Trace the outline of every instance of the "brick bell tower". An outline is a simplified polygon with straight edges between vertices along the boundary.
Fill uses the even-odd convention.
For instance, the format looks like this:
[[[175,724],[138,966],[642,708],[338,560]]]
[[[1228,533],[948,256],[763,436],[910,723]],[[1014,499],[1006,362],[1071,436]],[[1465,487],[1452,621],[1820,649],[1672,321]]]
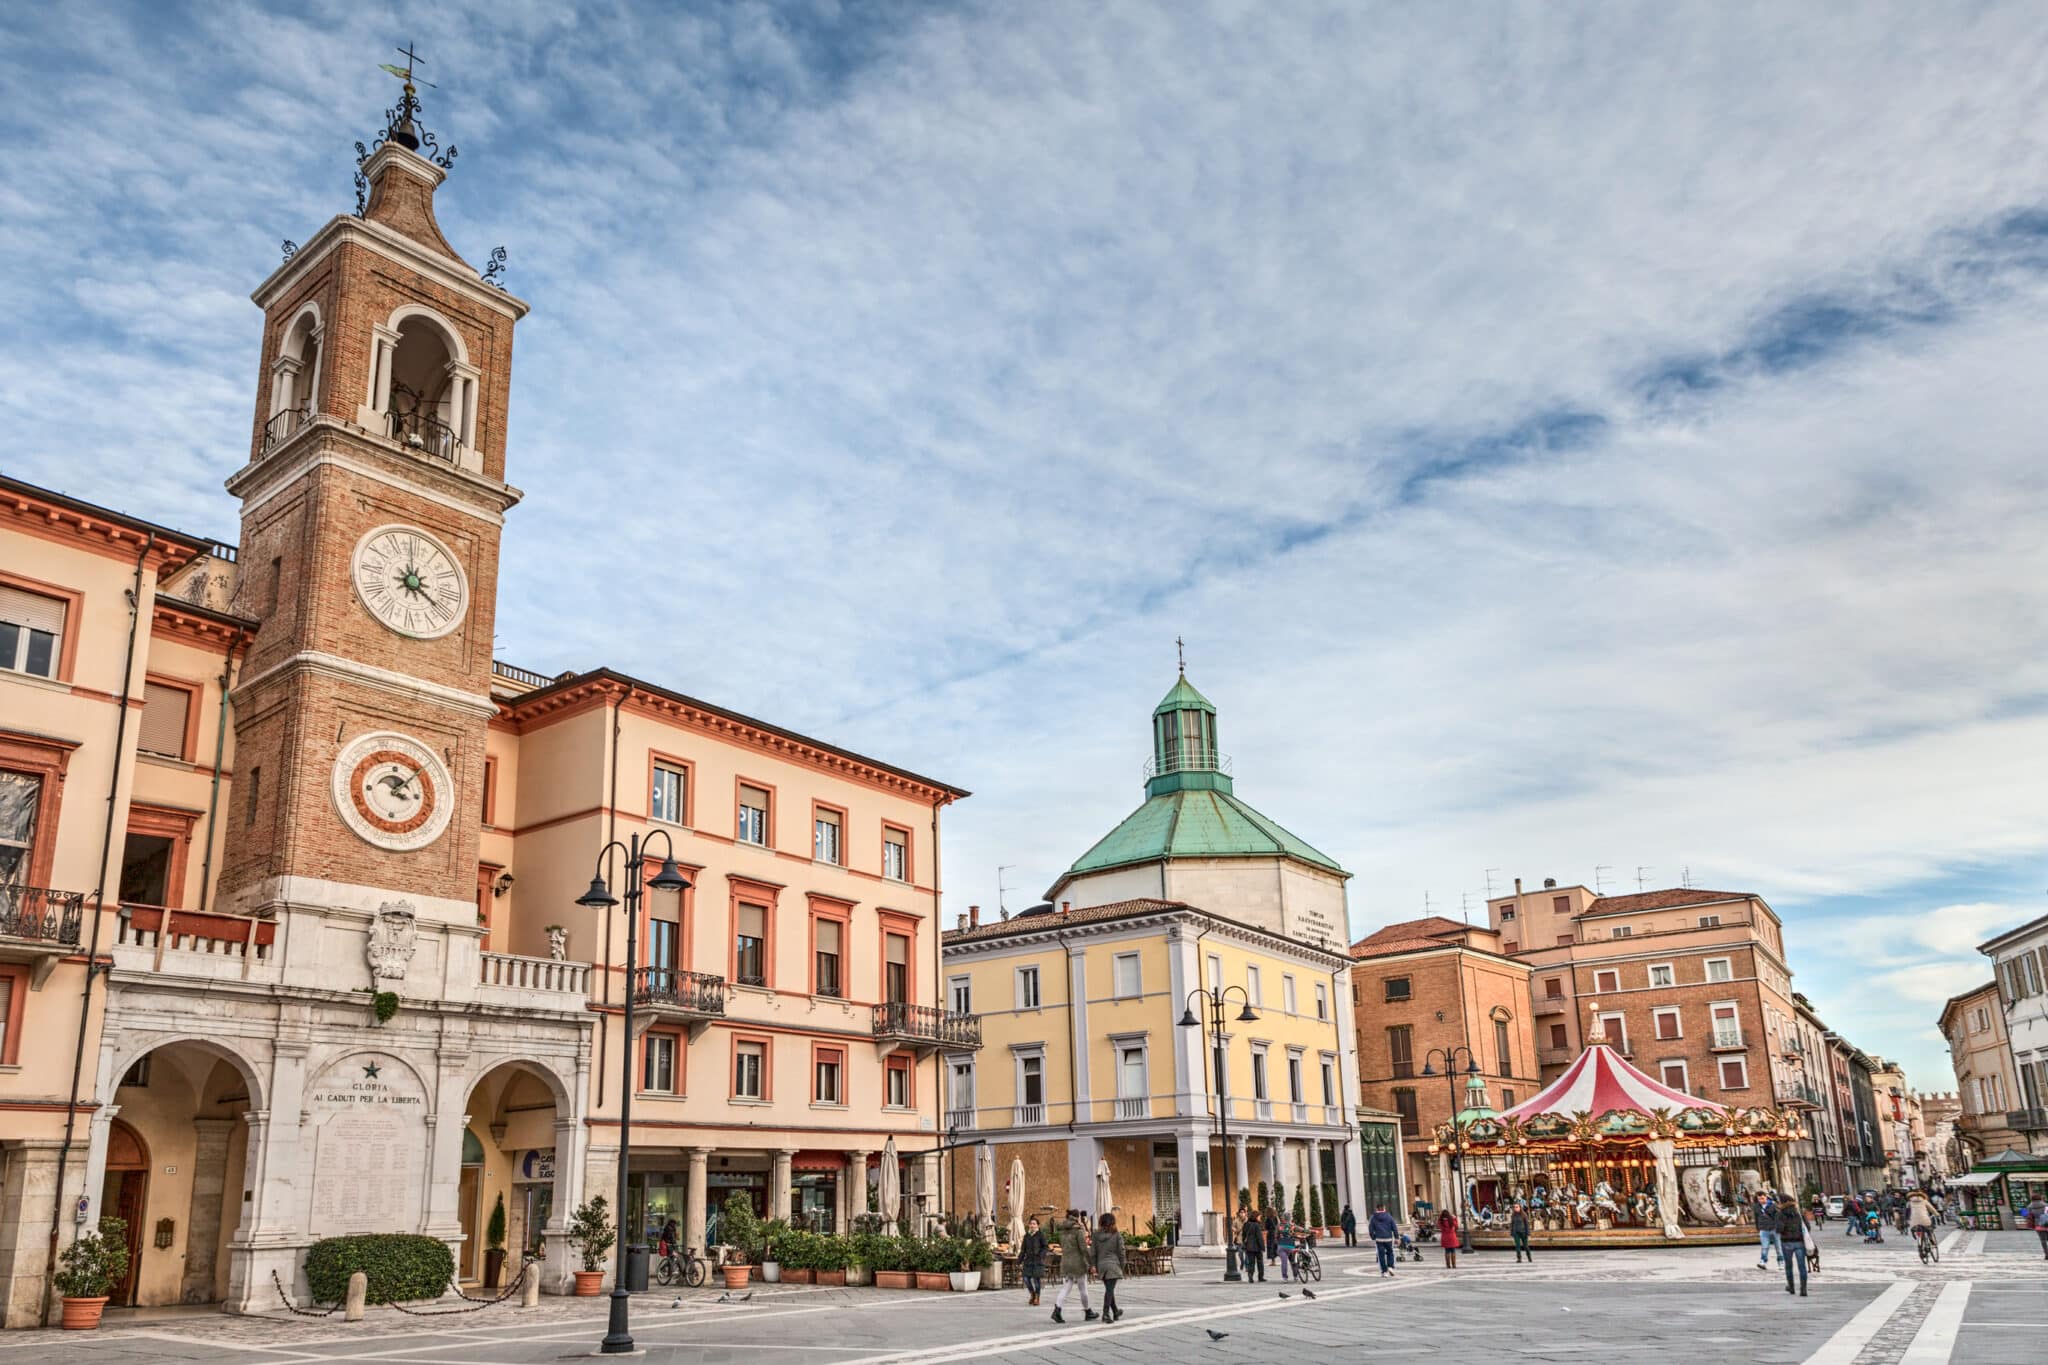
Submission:
[[[250,459],[225,485],[243,503],[236,609],[263,623],[235,696],[235,784],[221,885],[222,908],[286,919],[285,982],[339,990],[362,987],[366,962],[334,928],[368,934],[370,986],[428,995],[459,953],[474,953],[475,894],[498,559],[503,516],[521,495],[503,481],[513,327],[529,308],[461,258],[436,224],[433,199],[456,155],[422,129],[412,75],[392,69],[407,81],[384,134],[359,160],[357,212],[332,219],[253,293],[265,321]]]

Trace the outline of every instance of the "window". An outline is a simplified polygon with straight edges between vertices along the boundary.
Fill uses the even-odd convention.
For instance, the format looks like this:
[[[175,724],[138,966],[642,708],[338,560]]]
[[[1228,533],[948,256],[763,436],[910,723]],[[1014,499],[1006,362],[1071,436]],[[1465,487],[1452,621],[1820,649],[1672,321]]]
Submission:
[[[1725,1090],[1736,1090],[1747,1089],[1749,1084],[1746,1071],[1746,1059],[1738,1056],[1720,1059],[1719,1066],[1721,1087]]]
[[[1315,987],[1316,1016],[1319,1021],[1328,1019],[1328,992],[1326,984],[1318,982]]]
[[[736,1099],[759,1101],[766,1100],[766,1045],[757,1041],[735,1042],[733,1095]]]
[[[843,863],[842,818],[840,812],[820,807],[814,811],[814,860],[837,865]]]
[[[1596,1028],[1601,1040],[1625,1055],[1628,1051],[1625,1017],[1619,1013],[1603,1013],[1596,1016]]]
[[[1220,991],[1224,983],[1220,955],[1210,954],[1207,958],[1209,988]]]
[[[1412,1077],[1414,1073],[1412,1050],[1412,1026],[1400,1025],[1386,1028],[1391,1075],[1398,1079]]]
[[[38,775],[0,770],[0,887],[19,887],[29,879],[42,783]]]
[[[1302,1058],[1300,1054],[1290,1051],[1287,1061],[1290,1100],[1297,1104],[1302,1103],[1304,1099]]]
[[[645,1036],[643,1050],[641,1087],[643,1091],[664,1094],[675,1093],[676,1036],[663,1033],[650,1033]]]
[[[972,1014],[972,1001],[971,978],[964,976],[949,978],[949,991],[950,1007],[953,1012],[959,1014]]]
[[[1546,978],[1544,982],[1544,994],[1546,999],[1562,999],[1562,978]]]
[[[1283,974],[1283,1012],[1290,1014],[1298,1013],[1296,985],[1295,978],[1290,974]]]
[[[1669,987],[1675,984],[1674,972],[1672,964],[1653,964],[1648,969],[1648,984],[1652,987]]]
[[[245,820],[245,824],[253,826],[256,821],[261,788],[262,769],[259,764],[250,769]]]
[[[193,700],[193,692],[186,688],[148,680],[144,689],[144,704],[138,731],[138,748],[144,753],[179,758],[185,757],[188,718]]]
[[[1595,971],[1595,990],[1604,993],[1610,993],[1618,990],[1618,971],[1609,969]]]
[[[765,945],[767,908],[759,905],[741,904],[738,909],[734,971],[736,983],[758,986],[765,984]]]
[[[1570,900],[1568,896],[1555,896],[1552,901],[1553,912],[1559,914],[1568,914],[1570,910]]]
[[[1035,966],[1017,968],[1016,974],[1016,1008],[1021,1009],[1035,1009],[1040,1007],[1041,1001],[1039,968]]]
[[[1494,1023],[1494,1034],[1498,1074],[1505,1076],[1512,1076],[1514,1072],[1511,1050],[1509,1025],[1507,1021],[1496,1019]]]
[[[1700,916],[1698,921],[1699,927],[1719,927],[1722,918],[1717,914]]]
[[[739,841],[764,846],[769,843],[769,825],[770,795],[765,789],[744,784],[739,787],[735,838]]]
[[[1416,1090],[1408,1088],[1396,1088],[1391,1092],[1395,1108],[1400,1118],[1400,1127],[1403,1136],[1414,1137],[1420,1135],[1419,1112]]]
[[[677,824],[686,824],[688,781],[686,772],[679,767],[657,762],[653,765],[652,774],[649,813],[651,819]]]
[[[498,760],[494,757],[486,757],[484,770],[481,817],[483,824],[487,827],[495,826],[495,805],[497,764]]]
[[[1335,1069],[1333,1062],[1326,1056],[1320,1061],[1320,1071],[1322,1102],[1326,1107],[1333,1106],[1337,1103],[1336,1096]]]
[[[1564,1049],[1569,1047],[1567,1026],[1561,1023],[1554,1023],[1549,1026],[1550,1030],[1550,1046],[1554,1049]]]
[[[1514,909],[1509,907],[1502,907],[1500,913],[1500,918],[1502,922],[1513,922],[1516,917],[1516,913]]]
[[[1660,1078],[1663,1084],[1672,1089],[1690,1094],[1690,1088],[1686,1061],[1681,1060],[1668,1060],[1660,1063]]]
[[[1977,1007],[1972,1010],[1970,1032],[1979,1033],[1986,1031],[1988,1027],[1988,1011],[1983,1007]]]
[[[1262,981],[1260,970],[1257,966],[1248,965],[1246,971],[1246,990],[1251,1004],[1256,1005],[1263,1004]]]
[[[1511,1088],[1503,1087],[1502,1091],[1501,1110],[1505,1111],[1513,1108],[1516,1102],[1516,1092]]]
[[[975,1077],[973,1060],[954,1060],[950,1065],[949,1108],[957,1114],[971,1116],[975,1106]]]
[[[1682,1032],[1680,1011],[1676,1008],[1660,1008],[1653,1011],[1653,1018],[1656,1038],[1660,1040],[1675,1040],[1683,1037]]]
[[[1254,1046],[1251,1054],[1254,1098],[1262,1101],[1270,1099],[1268,1086],[1267,1063],[1267,1050],[1262,1046]]]
[[[1113,995],[1119,999],[1140,996],[1140,964],[1139,955],[1135,953],[1117,954],[1113,960]]]
[[[1733,1047],[1742,1045],[1742,1033],[1737,1005],[1730,1003],[1715,1003],[1711,1007],[1711,1017],[1713,1033],[1713,1047]]]
[[[1513,955],[1519,952],[1519,941],[1508,940],[1503,942],[1503,952],[1508,955]]]
[[[1044,1101],[1043,1059],[1041,1054],[1033,1053],[1019,1058],[1019,1083],[1018,1090],[1021,1104],[1028,1106],[1042,1106]]]
[[[909,881],[908,832],[899,828],[885,826],[883,832],[883,858],[882,875],[888,879],[898,881]]]
[[[0,585],[0,668],[48,678],[56,677],[67,607],[63,600]]]
[[[843,998],[842,957],[843,924],[835,919],[817,918],[813,923],[815,938],[814,995]]]
[[[826,1105],[839,1105],[844,1103],[842,1083],[844,1055],[840,1050],[820,1048],[814,1055],[814,1103]]]
[[[1558,936],[1556,942],[1558,946],[1570,946],[1576,942],[1575,936],[1571,933],[1566,933]]]
[[[1632,927],[1628,926],[1614,926],[1611,931],[1611,938],[1623,938],[1631,936],[1633,932]]]
[[[904,935],[891,933],[884,936],[885,959],[884,1000],[890,1003],[905,1003],[909,1000],[908,983],[909,938]]]
[[[910,1064],[908,1058],[893,1055],[887,1059],[885,1078],[885,1105],[891,1108],[912,1108],[912,1094]]]
[[[1705,961],[1706,977],[1707,982],[1726,982],[1732,980],[1732,960],[1728,958],[1710,958]]]
[[[1119,1064],[1117,1081],[1119,1098],[1132,1099],[1145,1097],[1148,1093],[1146,1074],[1146,1053],[1143,1044],[1123,1044],[1118,1047]]]
[[[1388,1002],[1408,1001],[1411,997],[1411,983],[1409,977],[1389,977],[1384,980],[1384,1000]]]
[[[650,889],[648,893],[648,914],[645,958],[647,986],[662,994],[672,992],[676,987],[675,973],[680,967],[682,892]]]

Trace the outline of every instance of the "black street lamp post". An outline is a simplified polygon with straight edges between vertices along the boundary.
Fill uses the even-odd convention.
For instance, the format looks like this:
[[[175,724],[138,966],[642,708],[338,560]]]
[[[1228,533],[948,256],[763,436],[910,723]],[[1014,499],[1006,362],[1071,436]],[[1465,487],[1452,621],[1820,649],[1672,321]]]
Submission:
[[[1224,1161],[1227,1167],[1231,1160],[1228,1117],[1227,1071],[1223,1054],[1225,1001],[1234,992],[1242,1002],[1242,1009],[1236,1017],[1238,1022],[1252,1023],[1259,1020],[1243,987],[1230,986],[1219,989],[1194,988],[1188,996],[1179,1027],[1201,1029],[1204,1022],[1195,1015],[1192,1005],[1199,998],[1204,1003],[1210,1042],[1210,1054],[1218,1101],[1218,1113]],[[1226,1265],[1225,1282],[1241,1281],[1236,1238],[1229,1235],[1229,1208],[1236,1195],[1234,1166],[1228,1173],[1231,1178],[1226,1184]]]
[[[639,905],[643,894],[644,848],[651,846],[652,838],[633,833],[625,843],[614,840],[600,850],[590,887],[575,903],[583,907],[608,910],[620,903],[610,892],[603,875],[604,864],[614,850],[625,853],[627,861],[624,900],[626,911],[626,985],[623,1010],[623,1026],[626,1042],[621,1049],[620,1142],[616,1200],[619,1229],[613,1287],[610,1297],[608,1330],[600,1345],[600,1354],[623,1354],[636,1350],[629,1328],[629,1300],[627,1269],[629,1252],[638,1248],[638,1238],[627,1229],[633,1063],[632,1035],[635,991],[637,987],[636,932]],[[666,830],[655,830],[664,843],[665,853],[654,877],[644,879],[647,888],[684,891],[690,886],[673,859],[672,842]]]
[[[1452,1153],[1453,1182],[1458,1222],[1461,1229],[1466,1227],[1465,1176],[1462,1166],[1463,1149],[1463,1127],[1458,1121],[1459,1105],[1458,1058],[1462,1055],[1466,1062],[1464,1073],[1467,1077],[1477,1077],[1480,1073],[1477,1057],[1468,1046],[1431,1049],[1427,1054],[1421,1076],[1432,1077],[1438,1074],[1433,1065],[1441,1057],[1451,1101]]]

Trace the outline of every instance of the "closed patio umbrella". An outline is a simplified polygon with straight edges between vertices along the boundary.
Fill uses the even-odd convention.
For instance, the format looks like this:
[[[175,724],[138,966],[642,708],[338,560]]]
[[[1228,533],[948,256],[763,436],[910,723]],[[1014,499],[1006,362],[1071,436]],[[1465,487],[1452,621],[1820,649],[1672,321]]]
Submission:
[[[1114,1208],[1110,1166],[1105,1158],[1098,1161],[1095,1175],[1095,1197],[1097,1206],[1095,1213],[1098,1217],[1101,1213],[1110,1211]]]
[[[1009,1228],[1012,1248],[1020,1247],[1024,1236],[1025,1204],[1025,1173],[1021,1158],[1013,1158],[1009,1182],[1009,1199],[1010,1211]]]
[[[995,1202],[995,1163],[992,1148],[984,1142],[976,1150],[976,1188],[975,1209],[976,1229],[981,1236],[993,1239]]]
[[[894,1137],[890,1136],[886,1141],[882,1152],[879,1176],[879,1210],[884,1220],[883,1231],[886,1235],[896,1235],[900,1200],[900,1184],[899,1159]]]

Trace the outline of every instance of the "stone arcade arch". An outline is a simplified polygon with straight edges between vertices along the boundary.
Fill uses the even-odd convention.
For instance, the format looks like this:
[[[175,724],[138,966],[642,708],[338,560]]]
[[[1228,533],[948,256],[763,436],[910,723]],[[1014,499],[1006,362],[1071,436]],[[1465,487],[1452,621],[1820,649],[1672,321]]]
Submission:
[[[487,1267],[486,1233],[492,1208],[501,1197],[506,1209],[505,1275],[514,1274],[524,1255],[545,1248],[543,1287],[552,1292],[567,1292],[571,1269],[565,1225],[581,1195],[583,1157],[581,1124],[573,1078],[564,1078],[546,1063],[522,1058],[488,1058],[465,1079],[464,1130],[480,1150],[481,1161],[463,1164],[456,1203],[463,1239],[455,1251],[459,1274],[481,1280]]]

